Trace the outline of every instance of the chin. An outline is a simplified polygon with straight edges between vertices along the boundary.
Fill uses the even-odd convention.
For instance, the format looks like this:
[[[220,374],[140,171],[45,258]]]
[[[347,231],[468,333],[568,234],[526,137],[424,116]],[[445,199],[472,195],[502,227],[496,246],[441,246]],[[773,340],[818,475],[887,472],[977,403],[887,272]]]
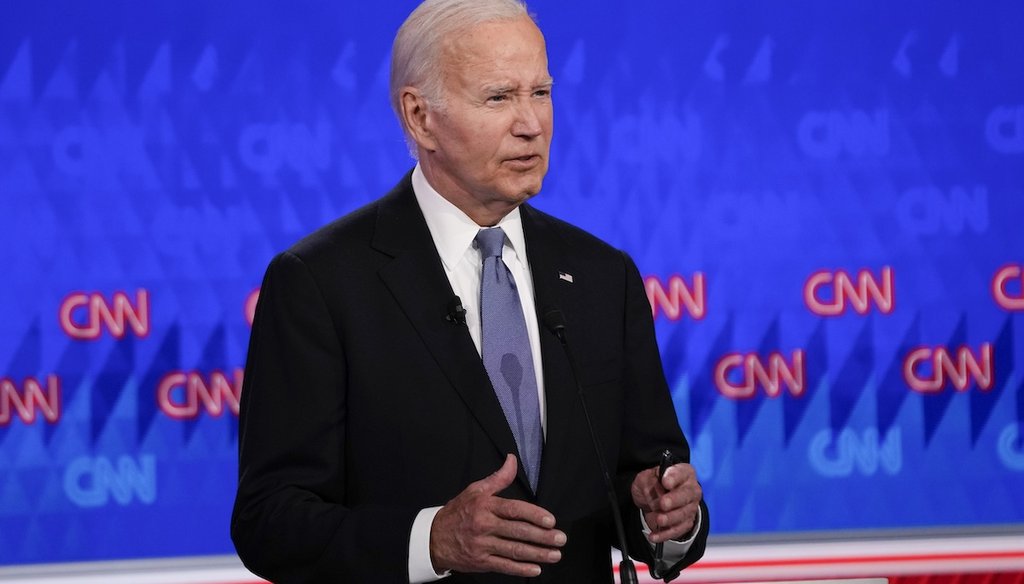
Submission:
[[[514,198],[521,202],[525,201],[539,193],[541,190],[543,181],[542,177],[538,178],[532,178],[528,180],[519,181],[510,192],[514,194]]]
[[[540,192],[540,186],[539,184],[534,187],[525,187],[511,193],[510,200],[518,203],[522,203],[535,196]]]

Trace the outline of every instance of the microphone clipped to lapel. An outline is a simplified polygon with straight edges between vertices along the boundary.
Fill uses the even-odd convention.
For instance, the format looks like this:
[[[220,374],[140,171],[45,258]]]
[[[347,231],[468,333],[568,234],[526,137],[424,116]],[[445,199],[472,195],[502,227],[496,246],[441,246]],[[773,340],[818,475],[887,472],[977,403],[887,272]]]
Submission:
[[[463,326],[467,326],[466,315],[466,311],[462,304],[461,298],[457,295],[450,299],[446,307],[447,313],[444,319],[450,323]]]

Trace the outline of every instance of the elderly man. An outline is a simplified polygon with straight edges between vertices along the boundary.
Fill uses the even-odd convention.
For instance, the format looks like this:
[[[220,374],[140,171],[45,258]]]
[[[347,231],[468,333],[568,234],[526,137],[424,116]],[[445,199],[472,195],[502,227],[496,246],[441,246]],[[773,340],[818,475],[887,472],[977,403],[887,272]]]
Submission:
[[[680,462],[659,477],[659,456],[665,449],[688,461],[688,447],[677,423],[655,342],[650,310],[637,269],[624,253],[524,203],[539,192],[547,169],[553,125],[550,78],[543,36],[518,0],[427,0],[410,15],[394,39],[391,100],[419,163],[388,195],[312,234],[273,260],[264,280],[250,343],[240,423],[240,478],[231,534],[244,563],[259,575],[278,582],[508,582],[524,576],[545,582],[611,582],[612,513],[576,388],[583,386],[594,428],[615,482],[631,554],[652,564],[657,550],[670,574],[702,556],[709,523],[693,467]],[[570,339],[567,352],[558,339],[563,331]],[[579,362],[577,379],[569,355]]]

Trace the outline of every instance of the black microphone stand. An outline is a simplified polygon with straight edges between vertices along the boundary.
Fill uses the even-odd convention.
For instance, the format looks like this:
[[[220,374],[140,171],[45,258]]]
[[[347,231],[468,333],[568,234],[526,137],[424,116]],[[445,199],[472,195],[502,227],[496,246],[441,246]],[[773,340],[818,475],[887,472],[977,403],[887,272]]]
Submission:
[[[594,428],[587,406],[584,392],[576,362],[571,353],[567,339],[565,317],[559,309],[552,309],[545,312],[543,319],[548,329],[555,334],[559,340],[568,359],[587,426],[590,433],[612,511],[613,518],[622,557],[619,567],[620,584],[638,584],[638,579],[634,563],[629,556],[624,528],[622,523],[621,512],[605,459],[599,438]]]

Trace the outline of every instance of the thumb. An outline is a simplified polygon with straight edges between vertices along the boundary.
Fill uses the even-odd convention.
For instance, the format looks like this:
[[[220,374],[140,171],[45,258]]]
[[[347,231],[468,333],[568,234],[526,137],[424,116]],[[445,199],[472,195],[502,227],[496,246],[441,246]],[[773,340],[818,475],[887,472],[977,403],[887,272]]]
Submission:
[[[660,479],[659,483],[662,488],[666,490],[672,490],[676,486],[677,480],[677,468],[674,466],[668,468]]]
[[[662,478],[661,483],[662,487],[668,490],[671,490],[684,483],[694,475],[692,466],[686,463],[679,463],[670,467]]]
[[[478,489],[485,494],[492,495],[502,490],[510,485],[514,481],[518,471],[518,464],[516,456],[512,454],[508,454],[502,466],[492,474],[477,482]]]

